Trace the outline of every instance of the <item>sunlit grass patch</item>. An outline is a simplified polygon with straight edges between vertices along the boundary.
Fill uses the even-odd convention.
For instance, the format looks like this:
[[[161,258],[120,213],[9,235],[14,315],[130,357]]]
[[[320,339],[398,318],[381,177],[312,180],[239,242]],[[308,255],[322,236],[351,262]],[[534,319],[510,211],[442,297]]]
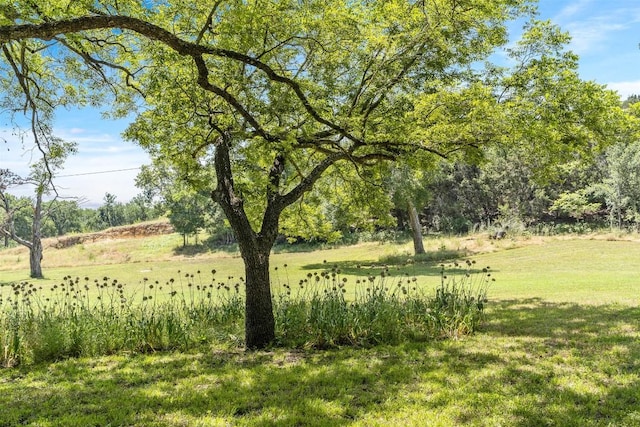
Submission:
[[[50,364],[0,370],[0,403],[3,409],[3,421],[8,424],[53,425],[80,425],[76,420],[102,425],[158,426],[191,425],[232,425],[245,426],[286,425],[421,426],[494,425],[637,426],[640,397],[640,328],[637,308],[618,305],[589,306],[528,300],[513,300],[491,305],[482,332],[456,340],[442,340],[362,347],[344,347],[319,351],[312,349],[290,351],[283,349],[246,353],[238,349],[199,349],[193,352],[117,355],[105,357],[71,359]],[[517,315],[524,306],[528,316]],[[574,318],[588,320],[573,323]],[[592,334],[597,327],[603,333]]]

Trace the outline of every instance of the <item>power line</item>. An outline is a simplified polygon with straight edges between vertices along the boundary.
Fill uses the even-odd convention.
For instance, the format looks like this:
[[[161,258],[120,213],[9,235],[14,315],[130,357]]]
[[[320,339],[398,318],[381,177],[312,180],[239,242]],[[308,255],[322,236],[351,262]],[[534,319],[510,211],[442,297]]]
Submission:
[[[139,167],[134,167],[136,168],[132,168],[113,170],[91,172],[79,173],[75,174],[61,175],[56,176],[56,178],[74,177],[92,175],[103,174],[121,172],[127,171],[138,170],[141,168]]]

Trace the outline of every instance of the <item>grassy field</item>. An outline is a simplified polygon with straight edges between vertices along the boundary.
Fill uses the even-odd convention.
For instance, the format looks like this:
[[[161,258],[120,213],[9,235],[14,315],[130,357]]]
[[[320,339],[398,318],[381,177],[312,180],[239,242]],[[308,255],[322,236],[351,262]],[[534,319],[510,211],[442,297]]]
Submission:
[[[576,238],[523,238],[494,242],[482,237],[428,240],[429,251],[449,250],[472,254],[478,268],[489,265],[496,279],[489,292],[488,320],[479,334],[459,339],[366,348],[345,348],[322,351],[292,351],[281,349],[246,354],[239,348],[217,348],[191,353],[122,354],[90,359],[74,359],[22,368],[0,369],[0,426],[27,425],[37,426],[110,425],[143,426],[208,426],[247,425],[252,426],[339,425],[370,426],[382,425],[449,426],[640,426],[640,243],[631,237],[599,236]],[[224,252],[187,254],[174,251],[181,238],[172,235],[126,240],[100,241],[62,250],[46,249],[44,270],[51,284],[65,275],[100,277],[105,275],[138,284],[143,276],[165,279],[180,272],[217,269],[224,275],[242,276],[242,264],[236,254]],[[350,282],[375,270],[381,259],[398,261],[410,256],[410,244],[367,244],[321,251],[278,253],[272,259],[274,287],[331,263],[339,265]],[[27,253],[17,249],[0,252],[0,282],[25,279]],[[424,288],[439,282],[439,264],[390,265],[395,274],[411,273]]]

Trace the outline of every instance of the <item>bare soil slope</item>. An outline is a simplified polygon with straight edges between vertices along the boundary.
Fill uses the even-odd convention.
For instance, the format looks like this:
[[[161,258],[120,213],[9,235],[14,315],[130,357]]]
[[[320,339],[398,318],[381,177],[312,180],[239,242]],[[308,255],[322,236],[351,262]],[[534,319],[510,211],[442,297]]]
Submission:
[[[157,235],[170,234],[174,232],[173,226],[168,222],[149,222],[143,223],[109,228],[100,232],[72,235],[61,236],[57,238],[46,239],[48,246],[61,249],[88,242],[93,242],[110,239],[124,239],[153,236]]]

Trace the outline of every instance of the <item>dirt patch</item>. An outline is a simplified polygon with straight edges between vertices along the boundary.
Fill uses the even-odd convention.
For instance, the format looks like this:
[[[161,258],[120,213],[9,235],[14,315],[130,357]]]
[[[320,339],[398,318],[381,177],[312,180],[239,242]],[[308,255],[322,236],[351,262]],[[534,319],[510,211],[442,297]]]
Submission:
[[[100,232],[75,235],[66,236],[62,236],[55,239],[51,239],[49,246],[59,249],[62,249],[87,242],[94,242],[109,239],[123,239],[136,238],[166,234],[170,234],[174,232],[173,226],[167,222],[154,222],[115,227],[104,230]]]

